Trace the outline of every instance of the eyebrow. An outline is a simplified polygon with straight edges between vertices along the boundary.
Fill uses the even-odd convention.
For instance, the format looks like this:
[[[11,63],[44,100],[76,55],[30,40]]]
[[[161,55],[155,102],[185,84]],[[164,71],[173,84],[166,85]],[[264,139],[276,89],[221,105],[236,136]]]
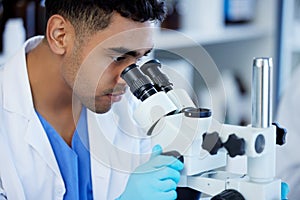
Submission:
[[[126,48],[122,47],[113,47],[108,49],[110,50],[123,55],[127,55],[135,57],[137,57],[141,54],[139,52],[134,50],[130,50]],[[153,49],[152,47],[151,49],[147,50],[144,54],[143,56],[145,56],[150,53]]]

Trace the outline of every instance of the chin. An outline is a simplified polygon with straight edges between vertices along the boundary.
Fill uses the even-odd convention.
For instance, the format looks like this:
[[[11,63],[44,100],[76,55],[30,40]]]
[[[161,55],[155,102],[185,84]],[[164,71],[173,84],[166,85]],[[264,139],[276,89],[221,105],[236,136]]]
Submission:
[[[103,114],[109,112],[113,104],[113,102],[109,101],[103,101],[99,100],[101,101],[88,102],[86,105],[87,108],[93,112],[97,113],[98,114]]]
[[[111,108],[105,110],[103,109],[97,109],[93,111],[98,114],[102,114],[107,113],[110,109]]]
[[[106,106],[102,105],[98,106],[99,105],[92,105],[94,106],[89,105],[85,105],[85,107],[91,111],[96,113],[99,114],[103,114],[107,112],[111,109],[111,105],[104,105]]]
[[[107,105],[103,106],[103,105],[98,106],[96,105],[92,111],[93,111],[98,114],[103,114],[109,111],[110,111],[111,107],[111,105]]]

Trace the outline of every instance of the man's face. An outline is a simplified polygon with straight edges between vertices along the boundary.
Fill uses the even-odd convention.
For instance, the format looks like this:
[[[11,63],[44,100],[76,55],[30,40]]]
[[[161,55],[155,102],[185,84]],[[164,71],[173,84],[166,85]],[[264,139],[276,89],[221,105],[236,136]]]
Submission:
[[[79,43],[75,41],[74,45],[67,56],[66,56],[63,64],[62,73],[64,79],[73,90],[73,99],[79,99],[81,103],[91,110],[97,113],[104,113],[110,110],[113,103],[120,101],[126,89],[126,83],[120,77],[121,72],[129,65],[137,62],[142,57],[148,54],[151,50],[153,46],[153,41],[152,24],[149,22],[140,23],[124,18],[117,14],[112,17],[112,23],[105,29],[94,34],[85,41]]]

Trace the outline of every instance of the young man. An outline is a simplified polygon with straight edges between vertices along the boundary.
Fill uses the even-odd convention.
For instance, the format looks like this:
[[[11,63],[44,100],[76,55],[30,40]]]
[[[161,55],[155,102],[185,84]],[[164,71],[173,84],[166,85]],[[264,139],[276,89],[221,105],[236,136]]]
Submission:
[[[150,52],[153,46],[151,27],[153,22],[162,20],[165,13],[164,3],[159,0],[136,0],[132,1],[116,0],[67,0],[59,1],[47,0],[45,4],[47,17],[47,25],[44,37],[34,37],[27,41],[21,51],[0,70],[0,159],[0,199],[18,200],[33,199],[51,200],[56,199],[118,199],[122,200],[143,199],[176,199],[176,190],[183,164],[173,157],[160,155],[161,149],[157,145],[148,161],[139,163],[139,154],[147,151],[141,139],[133,138],[114,124],[115,116],[110,110],[113,103],[120,101],[126,89],[126,84],[120,77],[120,73],[128,66]]]

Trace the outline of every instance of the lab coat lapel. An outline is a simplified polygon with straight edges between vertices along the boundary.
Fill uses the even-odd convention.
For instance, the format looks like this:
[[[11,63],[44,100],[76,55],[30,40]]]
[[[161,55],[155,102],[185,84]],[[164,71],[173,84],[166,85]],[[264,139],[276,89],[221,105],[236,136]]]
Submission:
[[[94,199],[111,199],[115,198],[123,192],[130,174],[140,163],[141,154],[139,154],[140,150],[140,141],[138,138],[129,136],[123,131],[122,126],[120,127],[122,119],[126,119],[125,115],[121,114],[119,110],[112,110],[109,112],[104,114],[98,115],[88,110],[87,114],[91,159]],[[115,116],[114,112],[121,115]],[[134,127],[131,127],[132,131],[134,131]],[[124,123],[124,127],[126,127]]]
[[[10,148],[6,146],[8,145],[8,144],[4,137],[0,134],[0,146],[3,147],[7,147],[2,151],[0,151],[0,158],[3,160],[5,160],[6,169],[8,169],[8,171],[6,175],[9,174],[9,178],[14,181],[14,188],[8,188],[7,187],[6,192],[10,194],[14,194],[14,198],[20,200],[25,200],[25,194],[22,185],[16,172],[16,169],[13,162],[11,158],[13,157],[10,151],[5,151],[5,150]],[[1,184],[1,179],[0,181],[0,186]],[[1,194],[1,190],[0,192]]]
[[[105,140],[106,140],[102,134],[97,121],[96,116],[95,114],[88,110],[87,114],[87,118],[89,138],[90,149],[91,161],[92,185],[93,187],[93,195],[95,200],[106,199],[108,195],[109,185],[110,180],[111,170],[105,163],[109,160],[108,155],[105,151],[103,151],[105,148]],[[114,140],[114,135],[110,139]]]
[[[28,123],[28,127],[25,134],[25,140],[40,156],[55,173],[58,177],[62,177],[60,172],[59,167],[50,143],[45,132],[43,127],[40,122],[37,116],[33,116],[33,120],[32,118]]]

